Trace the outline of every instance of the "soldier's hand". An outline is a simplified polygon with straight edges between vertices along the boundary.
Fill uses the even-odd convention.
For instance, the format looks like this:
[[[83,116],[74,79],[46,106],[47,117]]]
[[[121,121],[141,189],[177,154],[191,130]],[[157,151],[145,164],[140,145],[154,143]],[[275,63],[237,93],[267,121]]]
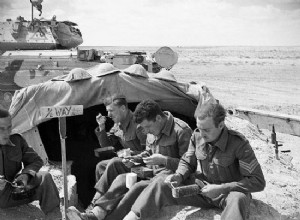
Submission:
[[[182,181],[182,176],[179,174],[173,174],[168,176],[167,176],[165,180],[165,184],[166,182],[171,188],[171,182],[174,187],[175,185],[175,187],[180,185]]]
[[[223,185],[212,184],[209,184],[205,185],[202,189],[202,193],[203,195],[212,199],[217,197],[221,195],[222,194],[224,190],[222,186]]]
[[[122,160],[122,161],[127,168],[130,168],[134,166],[134,163],[129,160],[131,159],[125,158],[123,159]]]
[[[102,114],[100,113],[96,116],[96,120],[99,126],[100,131],[105,130],[105,128],[106,116],[102,116]]]
[[[15,184],[19,186],[21,186],[25,188],[26,188],[27,184],[29,180],[29,175],[24,173],[19,175],[18,175],[13,182],[13,184]]]
[[[141,157],[135,156],[130,156],[132,157],[127,157],[122,160],[122,161],[125,165],[126,167],[130,168],[134,166],[140,165],[143,162]]]
[[[152,155],[148,157],[144,157],[143,160],[146,165],[166,165],[167,157],[161,154],[152,154]]]

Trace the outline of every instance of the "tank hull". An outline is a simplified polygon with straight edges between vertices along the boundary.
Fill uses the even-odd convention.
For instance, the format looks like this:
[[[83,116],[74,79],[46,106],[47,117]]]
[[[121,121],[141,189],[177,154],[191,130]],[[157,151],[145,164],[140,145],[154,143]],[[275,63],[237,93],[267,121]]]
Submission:
[[[77,60],[77,51],[65,50],[30,50],[26,51],[7,51],[0,56],[0,107],[7,109],[10,107],[11,99],[15,91],[27,86],[44,82],[56,76],[61,75],[68,74],[71,69],[78,67],[86,69],[98,64],[100,61],[85,62]]]
[[[77,68],[89,69],[101,63],[112,63],[117,69],[123,69],[135,64],[140,64],[149,72],[156,73],[160,71],[163,67],[157,64],[154,60],[148,59],[145,52],[137,52],[115,53],[100,51],[96,51],[95,49],[83,50],[80,49],[76,50],[61,50],[56,49],[52,50],[27,50],[7,51],[0,56],[0,107],[8,109],[11,103],[11,99],[15,91],[28,86],[38,84],[52,79],[57,76],[68,74],[72,69]]]

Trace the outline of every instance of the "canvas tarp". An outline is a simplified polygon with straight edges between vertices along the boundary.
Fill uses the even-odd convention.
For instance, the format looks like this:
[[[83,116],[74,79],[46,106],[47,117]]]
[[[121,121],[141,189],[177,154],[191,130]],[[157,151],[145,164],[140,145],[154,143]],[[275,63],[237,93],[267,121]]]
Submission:
[[[64,81],[49,81],[35,85],[29,86],[15,92],[11,105],[9,110],[12,116],[13,132],[18,133],[23,133],[30,130],[48,119],[43,119],[40,114],[40,108],[46,106],[78,105],[82,105],[86,108],[97,105],[102,104],[104,99],[114,94],[122,94],[126,96],[129,103],[134,102],[138,102],[150,98],[158,101],[162,108],[171,111],[187,116],[193,116],[199,100],[199,105],[204,102],[213,98],[208,89],[200,83],[194,84],[175,82],[168,82],[150,77],[149,78],[135,77],[121,72],[99,77],[93,76],[92,78],[69,83]]]

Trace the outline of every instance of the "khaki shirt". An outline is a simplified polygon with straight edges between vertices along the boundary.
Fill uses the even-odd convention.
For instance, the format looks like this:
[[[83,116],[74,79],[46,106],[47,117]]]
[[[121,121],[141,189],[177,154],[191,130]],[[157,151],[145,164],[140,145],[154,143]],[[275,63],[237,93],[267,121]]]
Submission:
[[[165,165],[159,165],[153,166],[155,173],[159,172],[164,169],[172,170],[174,172],[176,171],[181,156],[187,151],[192,133],[192,131],[188,124],[181,120],[172,116],[171,112],[164,112],[167,116],[167,121],[159,136],[155,137],[152,135],[147,135],[147,149],[152,151],[153,154],[158,153],[167,156],[167,161]]]
[[[140,152],[144,150],[145,150],[146,142],[147,135],[143,133],[143,129],[139,125],[135,123],[133,116],[133,114],[130,110],[123,124],[114,124],[113,128],[110,130],[109,134],[114,136],[117,137],[117,141],[120,143],[123,148],[128,148],[132,150],[133,151]],[[95,131],[95,132],[97,136],[101,147],[114,146],[113,140],[109,137],[105,131],[99,131],[99,127],[97,127]]]
[[[195,172],[197,168],[197,161],[198,161],[202,178],[210,183],[217,184],[223,184],[225,191],[238,191],[246,193],[250,192],[255,192],[263,190],[265,186],[265,179],[260,165],[247,139],[241,134],[226,127],[223,130],[219,139],[213,146],[215,150],[211,152],[209,150],[210,146],[202,138],[198,129],[195,130],[192,136],[188,150],[184,156],[183,156],[176,172],[182,175],[184,180],[190,176],[190,174]]]

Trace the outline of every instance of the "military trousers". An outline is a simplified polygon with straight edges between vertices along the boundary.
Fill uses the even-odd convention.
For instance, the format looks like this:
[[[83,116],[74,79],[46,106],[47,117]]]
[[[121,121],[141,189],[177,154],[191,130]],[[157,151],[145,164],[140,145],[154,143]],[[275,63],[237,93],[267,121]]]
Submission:
[[[103,209],[107,211],[107,215],[105,219],[108,220],[114,220],[123,219],[128,213],[131,209],[132,206],[138,198],[144,195],[144,191],[149,185],[153,181],[157,178],[163,176],[167,176],[173,172],[169,170],[164,170],[151,179],[143,180],[138,178],[138,182],[136,183],[129,189],[126,186],[126,173],[118,175],[111,185],[107,192],[95,201],[95,206],[99,206]]]
[[[159,213],[163,207],[167,206],[178,205],[184,205],[189,206],[200,207],[204,209],[215,208],[220,208],[224,210],[221,215],[221,219],[226,220],[231,219],[238,220],[247,219],[249,213],[249,209],[251,197],[250,194],[246,194],[239,192],[231,191],[228,195],[220,196],[217,200],[212,200],[201,195],[200,194],[196,195],[178,198],[174,198],[172,195],[172,192],[170,188],[164,181],[166,177],[161,177],[153,181],[149,185],[143,192],[136,200],[131,209],[140,219],[145,219],[151,217],[153,217]]]
[[[95,177],[96,183],[98,182],[105,171],[106,168],[110,160],[111,159],[106,159],[108,160],[103,160],[99,162],[96,166],[95,173]]]
[[[6,184],[6,185],[3,191],[0,191],[0,208],[6,208],[31,203],[32,201],[39,200],[39,204],[42,211],[46,214],[52,211],[60,205],[60,201],[59,194],[58,190],[53,180],[51,175],[47,172],[38,172],[34,178],[33,176],[28,184],[35,188],[35,193],[31,196],[27,198],[19,200],[15,200],[12,196],[13,188],[10,184]]]
[[[127,173],[131,171],[131,169],[125,166],[126,165],[122,162],[122,158],[116,157],[113,158],[109,160],[105,160],[98,163],[96,167],[96,180],[98,174],[100,177],[98,181],[96,182],[95,187],[96,191],[103,195],[103,194],[107,192],[110,186],[118,175],[120,174]]]

